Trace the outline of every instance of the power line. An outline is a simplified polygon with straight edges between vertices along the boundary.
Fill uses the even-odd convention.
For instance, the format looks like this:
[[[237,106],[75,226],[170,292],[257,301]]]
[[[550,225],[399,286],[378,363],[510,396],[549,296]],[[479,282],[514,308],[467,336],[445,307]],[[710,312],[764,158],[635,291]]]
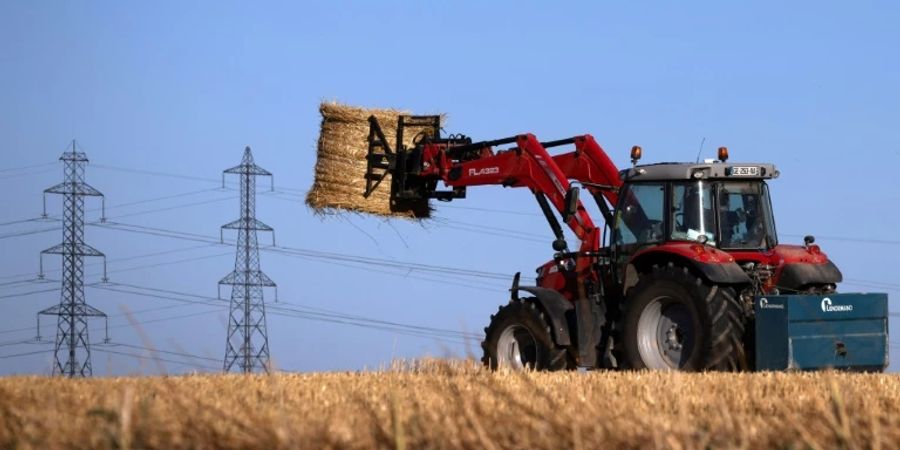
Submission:
[[[441,340],[448,340],[461,341],[465,339],[480,339],[480,335],[449,330],[405,324],[334,312],[323,312],[308,310],[302,310],[303,306],[284,302],[280,302],[269,307],[273,314],[310,320],[337,323],[394,332],[404,334]],[[216,306],[223,304],[226,300],[201,295],[134,285],[122,283],[111,283],[112,286],[95,285],[90,287],[117,292],[162,299]],[[116,286],[121,286],[128,289],[117,289]]]
[[[34,351],[15,354],[5,355],[0,356],[0,359],[5,359],[17,357],[33,355],[40,354],[45,354],[47,350],[37,350],[39,351]]]
[[[844,282],[855,284],[859,284],[863,285],[867,284],[872,285],[879,285],[892,287],[896,288],[900,288],[900,284],[887,282],[875,281],[866,280],[852,279],[845,279]]]
[[[144,350],[156,353],[165,354],[209,361],[218,363],[220,359],[183,352],[179,352],[154,348],[117,342],[105,344],[99,344],[105,346],[122,347],[140,350]]]
[[[23,177],[30,176],[39,175],[44,173],[48,173],[53,171],[56,169],[50,168],[46,169],[40,170],[23,173],[19,173],[0,176],[0,180],[4,180]]]
[[[276,189],[263,192],[259,194],[264,197],[268,197],[292,202],[303,202],[305,199],[305,195],[292,193],[284,191],[277,187]]]
[[[180,193],[157,197],[135,201],[116,204],[108,207],[108,209],[113,209],[143,204],[165,200],[195,195],[201,193],[217,191],[221,191],[221,188],[207,188],[203,189],[195,190]]]
[[[322,314],[343,319],[358,320],[376,323],[384,325],[389,325],[421,330],[422,331],[446,333],[454,336],[469,337],[478,337],[476,335],[450,330],[406,324],[370,318],[362,316],[348,314],[333,310],[295,303],[280,301],[279,303],[270,305],[270,309],[278,309],[303,312],[313,314]],[[112,283],[117,285],[152,291],[198,298],[203,300],[224,301],[217,298],[171,290],[147,287],[124,283]],[[299,311],[295,308],[303,308]],[[288,308],[287,306],[293,307],[294,309]]]
[[[471,279],[456,275],[448,274],[443,274],[441,278],[428,277],[414,274],[409,271],[405,273],[395,271],[399,269],[385,270],[352,263],[346,263],[297,255],[291,255],[287,254],[286,256],[315,263],[332,265],[342,267],[346,267],[368,272],[385,274],[402,278],[420,280],[435,283],[461,287],[488,292],[502,292],[506,290],[506,287],[496,285],[489,282],[476,279]]]
[[[846,281],[842,284],[853,286],[858,286],[863,288],[874,289],[885,291],[896,292],[900,292],[900,289],[892,287],[887,287],[879,285],[864,284]]]
[[[223,305],[215,305],[216,309],[185,314],[182,314],[138,321],[106,327],[105,329],[97,328],[90,330],[93,332],[102,332],[108,330],[126,328],[135,326],[161,322],[165,322],[211,314],[217,312],[223,312]],[[116,318],[129,315],[137,315],[145,313],[178,308],[182,308],[195,305],[187,303],[180,303],[173,305],[168,305],[160,307],[148,308],[127,313],[122,313],[110,316],[110,318]],[[34,327],[23,327],[23,328],[0,330],[0,334],[4,334],[16,332],[34,330]],[[32,340],[26,340],[22,341],[17,341],[4,344],[0,344],[0,346],[33,342],[41,342]],[[121,291],[127,293],[132,292]]]
[[[16,171],[35,168],[42,167],[56,166],[57,162],[49,162],[45,163],[35,164],[17,167],[0,169],[0,173]]]
[[[875,239],[873,238],[855,238],[835,236],[817,235],[815,239],[827,240],[841,242],[863,243],[867,244],[890,245],[900,245],[900,240]],[[794,237],[801,238],[806,235],[783,233],[779,233],[780,236]]]
[[[224,312],[224,305],[216,305],[217,309],[176,315],[126,323],[108,327],[108,329],[118,329],[132,327],[139,325],[143,325],[162,322],[168,322],[188,318],[196,317],[218,312]],[[152,308],[144,311],[144,312],[152,310],[169,309],[176,307],[194,306],[196,305],[184,304],[180,304],[176,305],[171,305],[161,308]],[[132,314],[139,314],[139,311],[136,311]]]
[[[511,215],[524,216],[543,217],[543,215],[539,213],[509,210],[502,209],[486,208],[452,205],[441,205],[442,208],[458,209],[463,210],[469,210],[481,212],[485,212]]]
[[[106,261],[109,263],[116,263],[164,255],[175,253],[190,251],[202,248],[206,248],[218,245],[218,242],[214,244],[206,244],[155,252],[115,259]],[[31,277],[34,272],[22,273],[2,276],[0,279],[20,278],[26,276]],[[56,269],[45,269],[43,273],[54,273],[59,272],[63,269],[60,268]],[[85,264],[85,267],[93,267],[102,265],[102,263],[93,263],[89,264]],[[16,283],[30,281],[34,281],[34,279],[22,280],[11,282]]]
[[[178,308],[182,308],[188,306],[193,306],[190,304],[180,303],[175,305],[168,305],[159,307],[147,308],[125,313],[114,314],[109,316],[110,319],[117,318],[133,314],[136,315],[146,313]],[[172,316],[164,318],[152,319],[134,323],[137,325],[162,321],[173,320],[211,313],[217,311],[207,311],[200,313],[188,314]],[[0,334],[6,334],[24,331],[35,330],[33,326],[12,329],[0,330]],[[127,324],[119,325],[108,327],[111,329],[122,328],[133,324]],[[89,287],[94,287],[94,285],[86,285]],[[216,306],[221,309],[220,305]]]
[[[298,318],[358,326],[422,337],[435,338],[439,340],[473,337],[460,332],[401,324],[391,325],[383,321],[336,313],[318,313],[314,311],[305,311],[287,307],[282,304],[270,306],[273,314]],[[116,283],[130,289],[136,289],[140,292],[104,287],[97,287],[118,292],[170,300],[216,306],[223,304],[226,300],[194,294]],[[177,295],[185,297],[197,298],[197,300],[175,297],[171,295]]]
[[[125,207],[149,203],[176,198],[184,197],[206,192],[221,191],[221,188],[207,188],[203,189],[195,190],[145,199],[116,204],[110,206],[90,209],[86,209],[85,212],[108,211]],[[48,216],[30,220],[59,220],[59,215]],[[147,211],[151,213],[156,211]]]
[[[499,227],[469,223],[452,219],[442,218],[434,218],[433,221],[436,226],[447,229],[451,229],[480,234],[518,240],[545,244],[550,241],[546,235]],[[293,202],[298,200],[274,196],[272,198]],[[280,193],[277,189],[274,193]],[[296,194],[287,194],[291,196]]]
[[[6,222],[0,223],[0,226],[6,226],[25,223],[33,222],[42,220],[39,218],[33,218],[29,219],[23,219]]]
[[[221,180],[208,178],[186,175],[169,173],[163,172],[129,168],[98,164],[94,164],[93,167],[109,170],[124,172],[166,177],[184,179],[194,181],[209,182],[218,184]]]
[[[150,360],[175,364],[192,366],[214,371],[219,370],[218,368],[207,365],[198,364],[193,362],[188,362],[180,361],[164,358],[154,355],[147,356],[135,354],[127,352],[121,352],[105,348],[101,348],[98,346],[94,351],[105,353],[130,357],[142,360]]]
[[[110,170],[141,174],[153,176],[176,178],[194,181],[217,183],[217,184],[221,183],[221,180],[167,172],[121,167],[95,164],[94,167]],[[302,189],[282,186],[280,189],[284,191],[292,191],[305,194],[306,190]],[[227,184],[236,184],[238,183],[232,182]],[[298,194],[289,194],[293,196]]]
[[[220,198],[202,201],[193,202],[155,209],[135,212],[113,216],[116,219],[154,213],[167,211],[189,207],[197,206],[226,201],[235,199],[235,196],[230,196],[228,197]]]
[[[4,235],[0,235],[0,240],[10,238],[20,237],[30,235],[43,233],[51,231],[59,231],[61,228],[57,226],[53,226],[55,227],[36,230],[22,231],[21,232],[9,233]]]
[[[108,273],[119,273],[131,271],[141,270],[149,268],[160,267],[167,266],[180,263],[191,262],[207,259],[216,258],[229,255],[232,252],[220,252],[215,254],[181,259],[172,261],[168,261],[125,268],[122,268],[108,271]]]
[[[315,259],[324,259],[351,262],[382,267],[394,267],[421,272],[430,272],[506,281],[510,279],[510,275],[501,273],[470,269],[465,269],[447,266],[408,262],[322,251],[301,248],[282,246],[263,246],[261,250],[271,252],[309,257]],[[208,243],[220,243],[219,239],[212,236],[164,229],[116,222],[109,222],[105,223],[94,223],[90,225],[157,236]]]
[[[36,342],[33,340],[18,340],[16,341],[11,341],[0,343],[0,347],[18,345],[20,345],[34,343]]]
[[[491,226],[481,224],[477,224],[461,221],[451,219],[439,218],[437,222],[445,222],[454,225],[469,227],[477,230],[480,229],[496,231],[507,233],[511,236],[516,236],[521,237],[525,236],[534,238],[542,242],[547,242],[548,238],[545,234],[541,234],[528,232],[501,227]]]
[[[38,283],[43,282],[45,281],[40,279],[34,278],[28,278],[30,279],[22,280],[12,281],[1,283],[0,282],[0,287],[5,286],[9,286],[18,284],[33,283]]]
[[[506,238],[529,242],[545,244],[547,240],[536,239],[523,236],[518,236],[505,233],[493,232],[488,230],[476,229],[461,226],[449,225],[443,225],[443,228],[463,231],[486,235]]]
[[[176,352],[169,350],[162,350],[117,342],[102,344],[93,343],[93,351],[122,356],[127,356],[139,359],[149,359],[173,364],[186,365],[192,365],[209,370],[218,370],[218,367],[214,367],[194,362],[178,361],[160,357],[159,354],[178,356],[197,360],[212,361],[219,361],[216,359],[184,352]],[[0,359],[7,359],[46,353],[46,350],[35,350],[37,351],[24,352],[7,355],[0,355]],[[137,355],[133,353],[111,350],[105,347],[122,347],[148,351],[151,355]]]
[[[59,291],[59,287],[55,287],[50,289],[38,290],[21,293],[11,294],[0,296],[0,300],[10,298],[29,296],[31,295],[43,293]]]

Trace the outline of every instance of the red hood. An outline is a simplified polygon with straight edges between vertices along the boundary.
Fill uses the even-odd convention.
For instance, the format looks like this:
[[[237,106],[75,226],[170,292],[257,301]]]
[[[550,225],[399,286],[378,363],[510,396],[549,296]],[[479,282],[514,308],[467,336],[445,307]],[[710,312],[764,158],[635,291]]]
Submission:
[[[777,267],[786,264],[806,263],[809,264],[824,264],[829,261],[827,255],[821,251],[818,245],[803,246],[797,245],[779,244],[774,249],[763,251],[736,251],[728,252],[738,261],[752,261]]]

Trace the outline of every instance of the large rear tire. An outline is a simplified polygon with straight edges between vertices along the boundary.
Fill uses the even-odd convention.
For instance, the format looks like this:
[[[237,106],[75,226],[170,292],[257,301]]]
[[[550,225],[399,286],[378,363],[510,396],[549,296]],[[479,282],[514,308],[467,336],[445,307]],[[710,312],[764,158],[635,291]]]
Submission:
[[[687,371],[731,371],[745,369],[747,363],[743,347],[744,322],[741,306],[732,287],[708,284],[685,268],[670,263],[666,266],[654,266],[651,272],[642,276],[637,284],[630,290],[626,300],[621,337],[623,345],[623,366],[632,369],[682,370]]]
[[[512,301],[499,309],[498,313],[492,316],[489,326],[485,328],[485,339],[482,343],[484,354],[482,362],[493,370],[503,369],[520,370],[539,370],[554,371],[568,368],[570,358],[566,349],[558,346],[554,343],[549,322],[532,297],[521,300]]]

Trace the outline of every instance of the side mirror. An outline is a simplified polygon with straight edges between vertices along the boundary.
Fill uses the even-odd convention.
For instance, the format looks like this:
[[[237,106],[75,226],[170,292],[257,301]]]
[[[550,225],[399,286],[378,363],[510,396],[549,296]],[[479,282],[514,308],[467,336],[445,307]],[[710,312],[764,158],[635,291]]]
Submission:
[[[573,186],[571,186],[566,193],[565,200],[565,208],[563,212],[563,220],[567,222],[571,217],[576,215],[578,210],[579,202],[580,188]]]

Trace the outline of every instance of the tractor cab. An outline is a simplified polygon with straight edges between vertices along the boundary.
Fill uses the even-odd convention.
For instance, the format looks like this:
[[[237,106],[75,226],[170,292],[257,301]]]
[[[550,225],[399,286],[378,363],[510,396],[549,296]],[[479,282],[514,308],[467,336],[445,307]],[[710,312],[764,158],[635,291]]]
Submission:
[[[764,252],[773,250],[778,244],[767,180],[779,176],[772,164],[749,163],[733,164],[717,161],[699,164],[679,163],[663,163],[638,166],[621,172],[623,184],[608,235],[611,249],[617,262],[626,263],[632,255],[647,247],[676,243],[690,243],[727,252]]]
[[[812,235],[806,238],[803,245],[779,244],[767,181],[780,176],[774,165],[767,163],[727,163],[727,150],[720,149],[720,160],[698,163],[661,163],[635,166],[619,173],[623,183],[608,234],[613,283],[621,285],[623,295],[633,281],[629,279],[629,265],[639,272],[651,265],[673,260],[692,269],[711,281],[747,286],[742,295],[750,304],[752,295],[780,293],[832,293],[842,278],[841,273],[814,242]]]

